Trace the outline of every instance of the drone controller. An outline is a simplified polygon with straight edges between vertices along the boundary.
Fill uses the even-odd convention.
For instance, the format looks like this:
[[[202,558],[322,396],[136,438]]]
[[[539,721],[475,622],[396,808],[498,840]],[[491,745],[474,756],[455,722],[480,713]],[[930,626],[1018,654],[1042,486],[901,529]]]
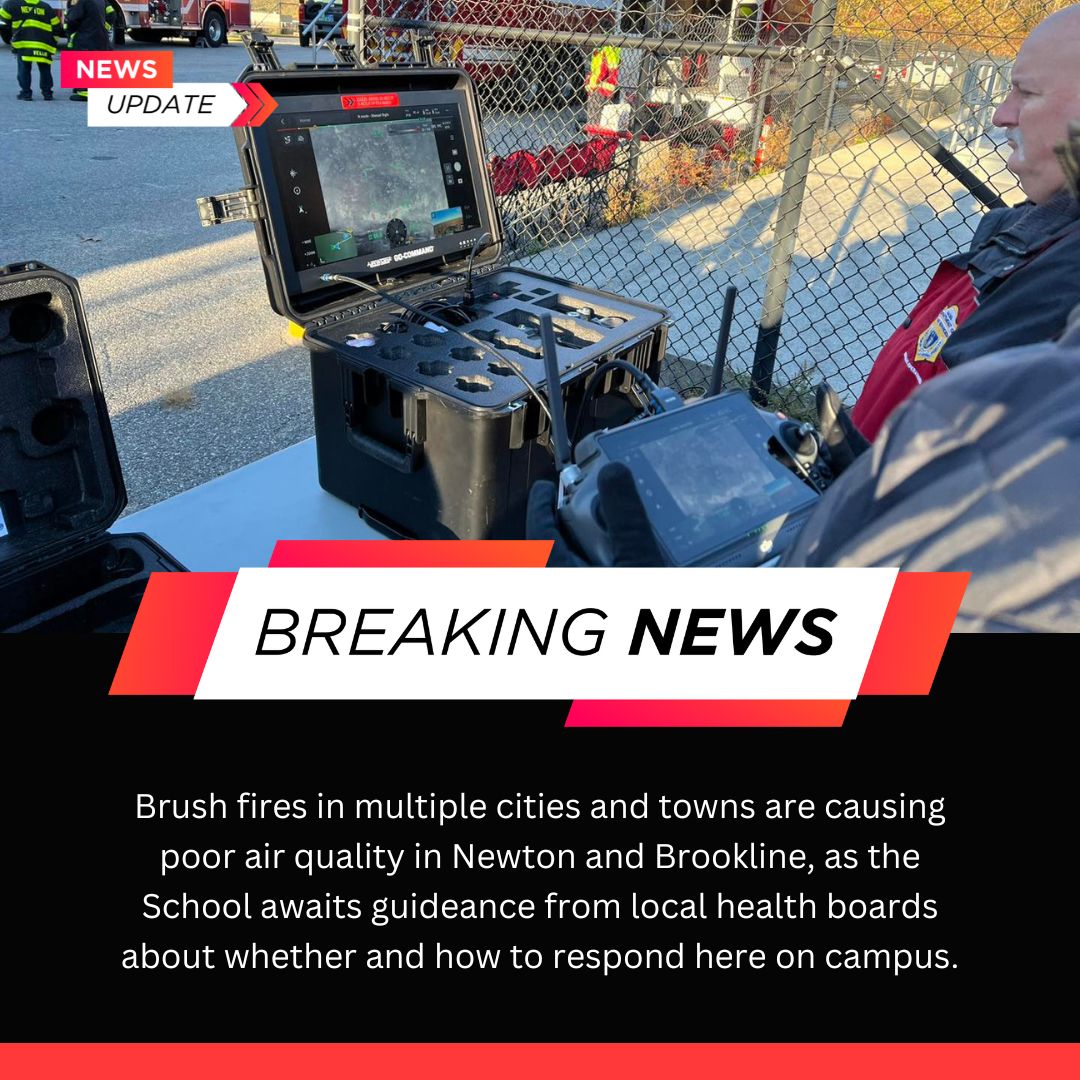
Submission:
[[[669,566],[758,566],[779,556],[793,540],[832,477],[812,427],[757,409],[743,392],[729,392],[668,410],[625,426],[588,435],[577,447],[574,464],[561,471],[559,511],[561,526],[592,563],[604,566],[612,563],[612,550],[603,519],[596,479],[604,465],[617,461],[629,468],[657,542]]]

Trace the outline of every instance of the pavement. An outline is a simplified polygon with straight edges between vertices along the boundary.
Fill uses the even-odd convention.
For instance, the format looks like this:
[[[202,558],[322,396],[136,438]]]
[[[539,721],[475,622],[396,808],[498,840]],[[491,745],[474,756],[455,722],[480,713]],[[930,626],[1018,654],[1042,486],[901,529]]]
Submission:
[[[80,278],[129,495],[130,513],[308,437],[313,433],[307,353],[287,334],[287,321],[271,312],[253,232],[247,225],[201,228],[195,206],[196,196],[237,190],[242,183],[233,135],[229,129],[87,129],[84,108],[58,89],[54,102],[18,102],[14,69],[7,92],[0,94],[0,175],[6,197],[0,234],[0,264],[36,259]],[[905,139],[888,140],[893,160],[880,160],[883,141],[816,162],[810,177],[789,299],[781,364],[788,374],[811,362],[823,370],[866,369],[866,357],[918,290],[910,259],[925,269],[965,242],[978,215],[973,201],[944,180]],[[592,238],[584,248],[558,248],[523,260],[534,268],[667,305],[675,315],[671,352],[689,358],[711,359],[717,305],[704,302],[731,280],[742,288],[732,356],[751,351],[781,180],[776,175]],[[489,151],[497,153],[559,140],[579,122],[567,112],[488,116],[485,124]],[[172,48],[177,82],[234,81],[247,62],[239,44],[215,50],[168,44],[131,49]],[[284,63],[309,58],[311,52],[288,44],[279,49]],[[8,48],[0,47],[0,63],[13,65]]]

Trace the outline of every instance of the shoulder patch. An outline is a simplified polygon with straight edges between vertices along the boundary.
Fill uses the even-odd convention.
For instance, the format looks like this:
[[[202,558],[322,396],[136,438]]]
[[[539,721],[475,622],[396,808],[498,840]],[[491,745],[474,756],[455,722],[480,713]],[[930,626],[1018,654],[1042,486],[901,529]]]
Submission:
[[[916,349],[915,362],[935,363],[945,344],[958,325],[958,305],[953,305],[943,309],[926,330],[919,336]]]

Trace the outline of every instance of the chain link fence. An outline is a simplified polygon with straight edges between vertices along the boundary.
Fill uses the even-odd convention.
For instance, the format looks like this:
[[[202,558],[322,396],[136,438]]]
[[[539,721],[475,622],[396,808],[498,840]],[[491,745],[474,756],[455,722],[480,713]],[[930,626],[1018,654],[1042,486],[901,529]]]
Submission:
[[[1008,90],[1011,61],[1027,32],[1066,0],[763,0],[535,0],[526,6],[499,0],[368,0],[363,22],[349,14],[368,63],[407,63],[421,42],[439,62],[464,66],[479,91],[491,173],[508,239],[508,255],[516,264],[664,306],[673,314],[665,380],[686,395],[702,393],[712,381],[725,289],[738,287],[723,379],[798,415],[807,412],[812,386],[824,377],[850,402],[854,401],[882,344],[918,298],[940,260],[966,246],[986,206],[1017,203],[1024,198],[1006,169],[1004,136],[990,123],[995,107]],[[284,33],[296,33],[297,7],[264,10]]]

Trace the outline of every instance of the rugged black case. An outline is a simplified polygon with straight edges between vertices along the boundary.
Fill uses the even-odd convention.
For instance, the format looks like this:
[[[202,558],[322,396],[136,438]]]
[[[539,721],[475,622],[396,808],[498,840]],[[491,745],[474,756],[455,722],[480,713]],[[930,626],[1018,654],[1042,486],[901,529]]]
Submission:
[[[77,281],[40,263],[31,262],[0,268],[0,573],[0,630],[11,632],[30,630],[69,632],[129,630],[151,572],[185,569],[144,534],[112,535],[107,532],[126,505],[126,494]]]
[[[271,177],[263,177],[252,128],[235,128],[247,191],[238,194],[255,227],[272,308],[304,327],[311,360],[319,482],[327,491],[359,508],[366,517],[389,534],[420,538],[521,538],[524,534],[524,508],[533,481],[555,475],[548,424],[536,401],[514,370],[452,332],[440,333],[401,309],[348,284],[334,283],[302,296],[288,294],[280,253],[285,238],[275,235],[268,191],[277,190]],[[464,328],[509,356],[538,388],[546,390],[539,331],[539,315],[552,315],[555,325],[562,400],[571,428],[581,434],[625,422],[641,411],[638,392],[625,371],[609,371],[581,417],[578,412],[591,374],[605,359],[627,359],[658,380],[667,340],[667,311],[500,262],[503,236],[491,183],[474,88],[463,71],[452,68],[248,70],[241,80],[261,83],[287,112],[289,96],[331,92],[346,95],[465,88],[477,145],[471,147],[477,190],[493,223],[492,240],[478,255],[474,269],[475,300]],[[414,306],[463,300],[462,266],[439,261],[402,272],[391,291]]]

